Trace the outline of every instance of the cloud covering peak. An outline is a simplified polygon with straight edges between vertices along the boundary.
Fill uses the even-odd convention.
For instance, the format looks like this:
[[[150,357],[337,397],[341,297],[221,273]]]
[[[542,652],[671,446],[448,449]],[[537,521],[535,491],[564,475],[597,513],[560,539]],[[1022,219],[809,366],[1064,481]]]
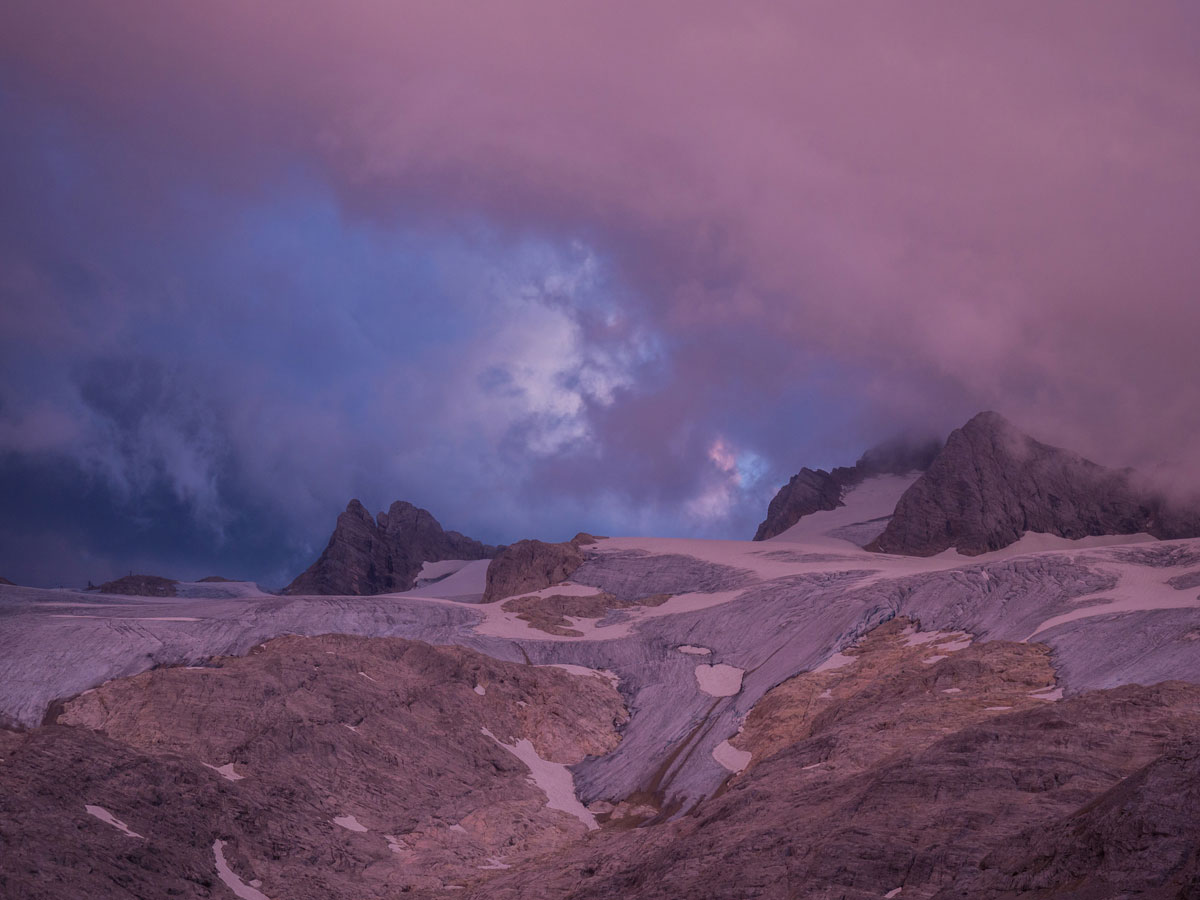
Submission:
[[[774,486],[801,465],[849,464],[867,444],[907,426],[944,433],[981,408],[999,408],[1033,432],[1111,463],[1186,463],[1200,448],[1196,233],[1200,233],[1200,16],[1184,4],[1137,8],[1109,2],[868,4],[528,3],[503,4],[134,2],[44,4],[16,0],[0,12],[0,159],[7,169],[0,220],[0,452],[7,476],[46,486],[43,504],[143,520],[148,509],[174,509],[204,553],[165,561],[240,565],[259,578],[297,566],[351,494],[378,508],[400,496],[432,509],[448,526],[492,542],[594,530],[746,535]],[[43,531],[125,569],[125,555],[65,512],[45,515]],[[247,560],[228,556],[248,531],[269,535]],[[6,508],[2,529],[18,529],[23,510]]]

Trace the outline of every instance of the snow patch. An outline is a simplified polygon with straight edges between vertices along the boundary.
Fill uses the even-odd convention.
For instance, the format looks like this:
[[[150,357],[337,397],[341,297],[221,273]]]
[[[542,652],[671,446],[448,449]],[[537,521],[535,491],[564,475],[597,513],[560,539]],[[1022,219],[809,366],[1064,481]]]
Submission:
[[[1063,699],[1063,689],[1060,687],[1054,687],[1031,693],[1027,696],[1040,700],[1057,701]]]
[[[366,673],[361,671],[357,674],[375,683],[378,683],[377,680],[372,677]]]
[[[473,690],[477,695],[482,696],[486,696],[486,689],[480,684],[476,684]]]
[[[520,739],[514,744],[506,744],[484,727],[482,733],[513,754],[529,768],[532,782],[547,796],[547,807],[565,812],[577,818],[590,830],[596,830],[598,826],[593,815],[577,798],[572,774],[566,765],[542,759],[528,739]]]
[[[223,853],[224,841],[216,840],[213,845],[213,851],[219,878],[240,900],[270,900],[265,895],[254,887],[242,881],[238,875],[230,868]]]
[[[750,763],[752,756],[752,752],[736,749],[725,739],[714,748],[711,755],[715,761],[731,772],[736,773],[742,772]]]
[[[1013,708],[1010,706],[994,706],[985,708],[985,711],[1005,711],[1010,710]]]
[[[688,645],[681,645],[675,649],[681,653],[692,655],[711,655],[712,651],[710,648]]]
[[[236,781],[243,780],[245,776],[235,773],[234,766],[232,762],[221,766],[216,766],[205,763],[203,765],[219,773],[221,776],[230,781]]]
[[[353,814],[333,818],[333,823],[353,832],[366,832],[369,830],[359,822]]]
[[[812,670],[814,673],[835,670],[844,667],[856,661],[856,657],[847,656],[839,651],[833,654],[814,669]]]
[[[695,675],[700,689],[703,693],[716,697],[732,696],[740,692],[744,669],[724,664],[708,665],[702,664],[695,667]]]
[[[952,688],[942,689],[942,693],[949,694],[957,693],[961,693],[963,689],[955,687],[950,687]]]
[[[143,836],[134,832],[123,822],[115,817],[108,811],[101,807],[93,805],[85,805],[85,809],[87,813],[115,828],[128,836],[138,838],[143,838]]]
[[[501,857],[488,857],[488,865],[479,866],[478,868],[482,870],[499,870],[512,868],[509,864],[505,864]]]
[[[615,689],[619,687],[619,678],[616,673],[609,670],[604,670],[585,667],[580,665],[560,663],[548,664],[544,667],[552,667],[561,669],[576,675],[595,676],[603,678],[609,681]]]

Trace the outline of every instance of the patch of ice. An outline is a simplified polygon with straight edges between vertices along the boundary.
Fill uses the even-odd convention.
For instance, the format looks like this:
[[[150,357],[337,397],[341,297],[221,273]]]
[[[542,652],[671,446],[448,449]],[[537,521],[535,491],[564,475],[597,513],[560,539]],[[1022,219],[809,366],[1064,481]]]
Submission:
[[[108,811],[101,807],[93,805],[85,805],[86,812],[105,823],[115,828],[128,836],[138,838],[143,838],[143,836],[134,832],[123,822],[115,817]]]
[[[893,889],[883,895],[885,900],[890,900],[900,894],[903,888],[899,887],[894,889]]]
[[[509,864],[505,864],[501,857],[488,857],[488,865],[481,866],[477,867],[482,870],[499,870],[512,868]]]
[[[802,767],[802,770],[808,770],[815,769],[823,764],[819,762],[813,764],[807,765]]]
[[[609,681],[615,689],[619,686],[619,678],[616,673],[605,669],[604,670],[585,667],[580,665],[560,663],[548,664],[548,667],[558,668],[577,675],[588,675],[600,677]]]
[[[405,842],[399,838],[393,835],[384,835],[390,851],[398,854],[406,852],[410,849]]]
[[[229,781],[236,781],[243,780],[245,776],[235,773],[234,766],[232,762],[221,766],[215,766],[210,764],[204,763],[205,766],[217,772]]]
[[[700,689],[703,693],[716,697],[732,696],[740,692],[744,669],[724,664],[708,665],[701,664],[695,668],[695,675]]]
[[[1031,693],[1027,695],[1036,699],[1051,701],[1057,701],[1063,699],[1063,689],[1060,687],[1054,687]]]
[[[1010,710],[1013,708],[1010,706],[994,706],[985,708],[985,711],[1005,711]]]
[[[942,689],[942,693],[950,694],[963,692],[961,688],[951,687],[952,688]]]
[[[946,643],[941,643],[937,645],[936,649],[945,652],[957,652],[967,648],[971,645],[972,639],[969,635]]]
[[[486,689],[480,684],[476,684],[473,690],[477,695],[482,696],[486,696]]]
[[[839,651],[834,653],[828,658],[811,671],[815,672],[820,672],[829,671],[841,668],[855,662],[856,658],[844,654]]]
[[[512,745],[504,743],[487,729],[483,728],[482,733],[513,754],[529,768],[532,782],[547,796],[547,808],[560,810],[578,818],[591,831],[599,827],[593,815],[577,798],[572,774],[566,765],[542,759],[528,739],[521,739]]]
[[[464,834],[467,834],[467,830],[463,826],[459,824],[450,825],[448,830]]]
[[[366,832],[369,830],[359,822],[353,814],[333,818],[333,823],[353,832]]]
[[[691,645],[682,645],[676,648],[676,650],[681,653],[692,655],[711,655],[712,651],[710,648],[702,647]]]
[[[819,695],[819,699],[832,699],[832,689],[826,689]]]
[[[942,655],[934,655],[936,656],[929,657],[922,660],[923,663],[927,665],[931,665],[949,657]]]
[[[377,680],[372,677],[366,673],[360,671],[358,674],[371,681],[378,684]]]
[[[224,841],[216,840],[213,845],[213,851],[219,878],[240,900],[270,900],[264,894],[251,885],[243,882],[240,878],[229,866],[223,853]]]
[[[345,723],[344,722],[342,726],[353,732],[357,734],[358,732],[358,727]]]
[[[715,747],[711,754],[714,760],[728,770],[734,773],[741,773],[749,764],[752,757],[752,752],[736,749],[725,739]]]

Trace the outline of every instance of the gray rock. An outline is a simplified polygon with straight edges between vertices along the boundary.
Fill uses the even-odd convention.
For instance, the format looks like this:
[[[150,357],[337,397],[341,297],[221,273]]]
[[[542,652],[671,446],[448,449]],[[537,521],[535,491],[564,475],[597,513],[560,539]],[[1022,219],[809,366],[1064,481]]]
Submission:
[[[977,867],[965,867],[952,885],[937,895],[940,900],[955,898],[981,898],[1052,895],[1057,898],[1146,897],[1182,898],[1200,896],[1200,815],[1200,742],[1185,742],[1114,786],[1090,804],[1070,816],[1029,829],[987,855]]]
[[[366,595],[407,591],[413,588],[423,563],[452,559],[486,559],[495,556],[497,548],[468,538],[457,532],[444,530],[430,512],[403,501],[394,502],[386,513],[380,513],[374,519],[358,500],[352,500],[337,520],[337,524],[326,548],[318,559],[286,588],[284,593],[295,595]]]
[[[1043,444],[1022,433],[996,412],[982,412],[951,435],[926,472],[904,493],[884,531],[867,549],[883,552],[929,557],[951,547],[968,556],[1005,548],[1029,531],[1075,539],[1089,536],[1147,533],[1163,539],[1200,536],[1200,511],[1170,506],[1161,496],[1139,486],[1131,471],[1105,468],[1066,450]]]
[[[584,561],[584,555],[575,542],[549,543],[536,540],[523,540],[510,545],[495,556],[488,568],[486,586],[482,602],[489,603],[522,593],[536,591],[562,582],[569,578]]]
[[[153,575],[138,575],[132,574],[100,585],[98,589],[101,593],[131,596],[166,597],[172,597],[176,595],[176,586],[178,582],[172,579]]]

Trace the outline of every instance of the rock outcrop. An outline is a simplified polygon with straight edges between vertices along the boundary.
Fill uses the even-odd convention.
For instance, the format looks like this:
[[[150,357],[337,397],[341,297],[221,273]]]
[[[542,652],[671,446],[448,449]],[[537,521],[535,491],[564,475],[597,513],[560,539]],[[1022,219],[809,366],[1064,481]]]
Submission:
[[[316,561],[284,590],[285,594],[324,595],[365,595],[405,591],[413,588],[423,563],[452,559],[478,560],[494,557],[498,548],[473,540],[455,531],[445,531],[428,511],[403,501],[394,502],[387,512],[373,518],[356,498],[339,517],[327,547]]]
[[[874,551],[927,557],[953,547],[964,555],[976,555],[1009,546],[1027,532],[1045,533],[1072,539],[1098,535],[1124,535],[1144,532],[1163,539],[1200,536],[1200,511],[1171,507],[1162,497],[1140,485],[1131,471],[1103,467],[1067,450],[1040,443],[1019,430],[997,413],[984,411],[953,433],[923,475],[906,491],[882,534],[866,548]]]
[[[843,492],[872,476],[891,474],[901,475],[926,469],[939,451],[941,443],[936,440],[914,441],[899,439],[876,446],[868,451],[851,467],[838,467],[830,471],[803,468],[784,485],[770,502],[766,519],[759,526],[753,540],[760,541],[774,537],[795,525],[802,517],[819,511],[835,509],[842,505]]]
[[[561,543],[549,543],[536,540],[521,540],[507,547],[495,556],[488,568],[483,603],[489,603],[519,594],[536,591],[565,581],[584,561],[584,555],[575,540]]]
[[[0,577],[0,585],[15,586],[15,582],[1,576]]]
[[[474,651],[402,640],[327,636],[278,638],[245,657],[212,659],[206,667],[160,669],[108,683],[64,705],[57,723],[21,733],[0,731],[0,895],[7,898],[266,897],[276,900],[381,900],[468,885],[582,838],[596,823],[573,794],[569,765],[615,748],[626,713],[620,697],[606,678],[496,660]],[[221,859],[247,890],[231,892]]]
[[[98,589],[100,593],[133,596],[166,597],[175,597],[177,580],[151,575],[142,575],[132,574],[100,585]]]

